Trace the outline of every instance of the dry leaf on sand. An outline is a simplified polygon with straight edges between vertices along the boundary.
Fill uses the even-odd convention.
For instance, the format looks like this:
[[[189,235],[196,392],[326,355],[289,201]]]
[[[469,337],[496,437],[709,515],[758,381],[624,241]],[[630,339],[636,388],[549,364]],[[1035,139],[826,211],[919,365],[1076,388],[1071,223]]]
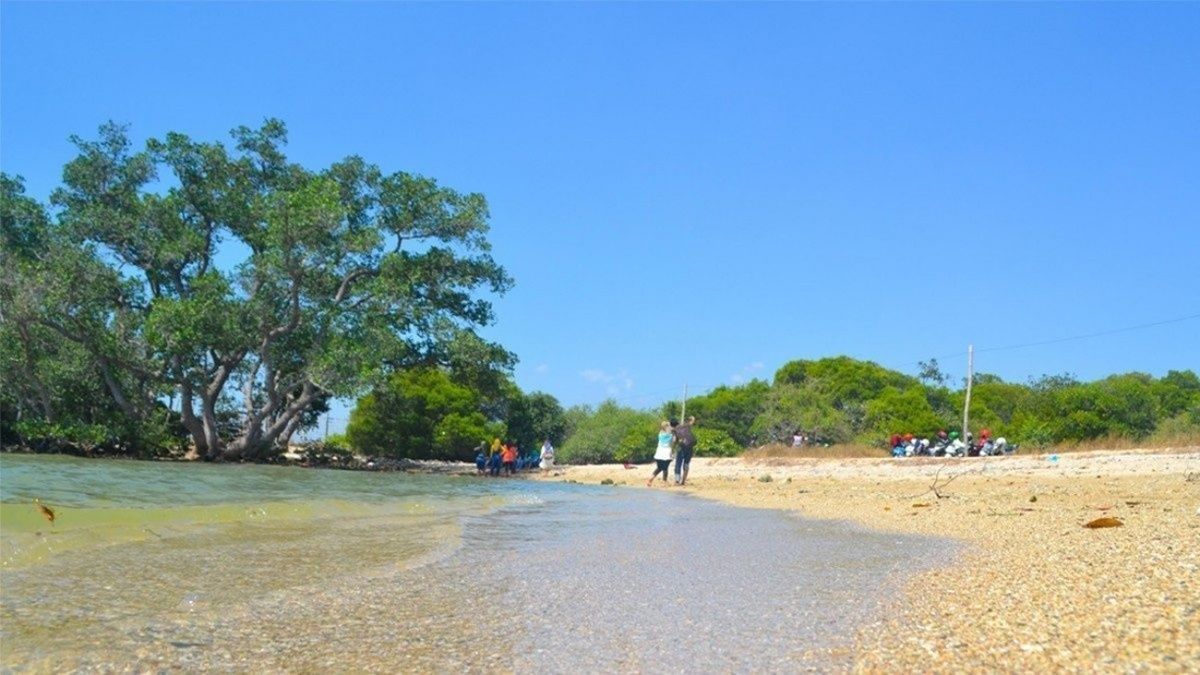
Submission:
[[[1111,517],[1101,517],[1085,524],[1084,527],[1095,529],[1098,528],[1107,528],[1124,526],[1124,523],[1119,519]]]

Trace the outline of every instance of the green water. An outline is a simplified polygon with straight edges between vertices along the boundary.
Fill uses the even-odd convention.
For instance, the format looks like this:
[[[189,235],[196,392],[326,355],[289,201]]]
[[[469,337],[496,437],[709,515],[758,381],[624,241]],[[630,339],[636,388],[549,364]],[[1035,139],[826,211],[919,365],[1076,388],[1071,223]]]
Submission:
[[[788,672],[847,668],[845,644],[857,627],[872,619],[902,573],[946,558],[949,549],[942,542],[868,532],[839,523],[804,520],[776,512],[726,507],[669,491],[462,476],[328,471],[281,467],[87,460],[49,456],[0,455],[0,672],[635,672]],[[55,511],[53,524],[37,509],[35,498]]]
[[[12,569],[40,564],[67,551],[217,533],[235,539],[254,539],[288,533],[293,537],[329,529],[396,528],[427,528],[450,522],[450,517],[503,504],[503,496],[432,477],[407,475],[401,480],[390,474],[299,470],[295,468],[246,465],[212,465],[126,461],[94,461],[58,456],[4,455],[0,459],[0,567]],[[37,498],[56,514],[52,524],[38,509]],[[407,551],[388,550],[389,560]],[[408,553],[424,552],[418,541]],[[374,548],[360,552],[370,561]]]
[[[514,495],[472,479],[313,470],[284,467],[85,460],[58,456],[4,455],[0,457],[0,631],[5,666],[17,662],[48,665],[97,641],[116,643],[146,619],[194,618],[197,613],[227,613],[245,606],[247,599],[337,583],[347,578],[379,578],[450,555],[462,545],[462,517],[487,513],[513,501]],[[53,523],[38,509],[35,498],[54,512]]]

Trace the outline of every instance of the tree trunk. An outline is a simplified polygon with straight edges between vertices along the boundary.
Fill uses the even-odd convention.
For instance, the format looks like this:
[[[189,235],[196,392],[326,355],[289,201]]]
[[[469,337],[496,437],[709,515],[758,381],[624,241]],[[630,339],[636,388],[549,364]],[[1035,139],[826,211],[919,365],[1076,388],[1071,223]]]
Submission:
[[[193,395],[191,384],[184,379],[180,384],[181,398],[181,416],[183,424],[190,434],[197,453],[202,457],[210,459],[208,446],[201,421],[196,417],[193,405]]]
[[[262,412],[247,419],[246,424],[240,437],[227,445],[223,455],[225,459],[259,458],[263,449],[271,447],[281,438],[289,438],[298,425],[300,416],[317,397],[320,390],[310,382],[306,382],[303,386],[300,394],[292,403],[272,417],[267,417],[270,421],[264,426]]]
[[[216,397],[206,393],[201,395],[202,417],[203,434],[206,448],[206,459],[215,459],[221,456],[222,446],[218,430],[218,424],[215,413]]]
[[[112,374],[107,359],[101,357],[96,361],[103,379],[112,397],[124,414],[131,418],[137,418],[137,412],[135,408],[122,391]]]

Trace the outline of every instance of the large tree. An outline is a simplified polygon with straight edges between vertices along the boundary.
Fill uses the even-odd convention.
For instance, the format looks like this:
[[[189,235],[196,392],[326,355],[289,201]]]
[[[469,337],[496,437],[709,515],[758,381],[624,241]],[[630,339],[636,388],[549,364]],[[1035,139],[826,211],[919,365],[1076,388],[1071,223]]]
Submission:
[[[32,313],[29,323],[44,327],[88,352],[114,401],[130,416],[145,415],[165,394],[174,405],[197,450],[207,458],[243,459],[278,450],[305,421],[306,413],[329,398],[360,395],[394,369],[415,365],[471,365],[481,370],[507,369],[513,355],[479,337],[474,330],[492,321],[492,308],[480,291],[501,294],[512,282],[488,253],[486,201],[480,194],[461,194],[426,177],[400,172],[388,174],[354,156],[315,172],[289,161],[283,152],[287,134],[282,122],[270,119],[257,129],[241,127],[233,131],[233,149],[171,133],[135,150],[124,128],[105,124],[96,140],[72,138],[80,154],[65,167],[63,185],[51,195],[57,218],[51,229],[64,244],[34,272],[6,281],[13,293],[39,293],[45,302],[21,305]],[[238,413],[235,432],[222,431],[231,409]]]

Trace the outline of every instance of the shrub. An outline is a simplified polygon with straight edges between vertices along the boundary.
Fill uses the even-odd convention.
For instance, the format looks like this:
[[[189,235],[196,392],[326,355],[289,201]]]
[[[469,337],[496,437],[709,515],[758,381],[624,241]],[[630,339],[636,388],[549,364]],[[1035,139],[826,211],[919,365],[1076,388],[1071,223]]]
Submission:
[[[641,461],[652,454],[657,432],[658,417],[652,413],[623,407],[610,400],[603,403],[593,412],[579,418],[575,423],[575,430],[559,450],[555,458],[562,463],[579,464],[610,463],[616,461]]]
[[[697,456],[724,457],[732,457],[740,454],[743,448],[723,430],[697,427],[693,429],[697,440],[696,451]]]

